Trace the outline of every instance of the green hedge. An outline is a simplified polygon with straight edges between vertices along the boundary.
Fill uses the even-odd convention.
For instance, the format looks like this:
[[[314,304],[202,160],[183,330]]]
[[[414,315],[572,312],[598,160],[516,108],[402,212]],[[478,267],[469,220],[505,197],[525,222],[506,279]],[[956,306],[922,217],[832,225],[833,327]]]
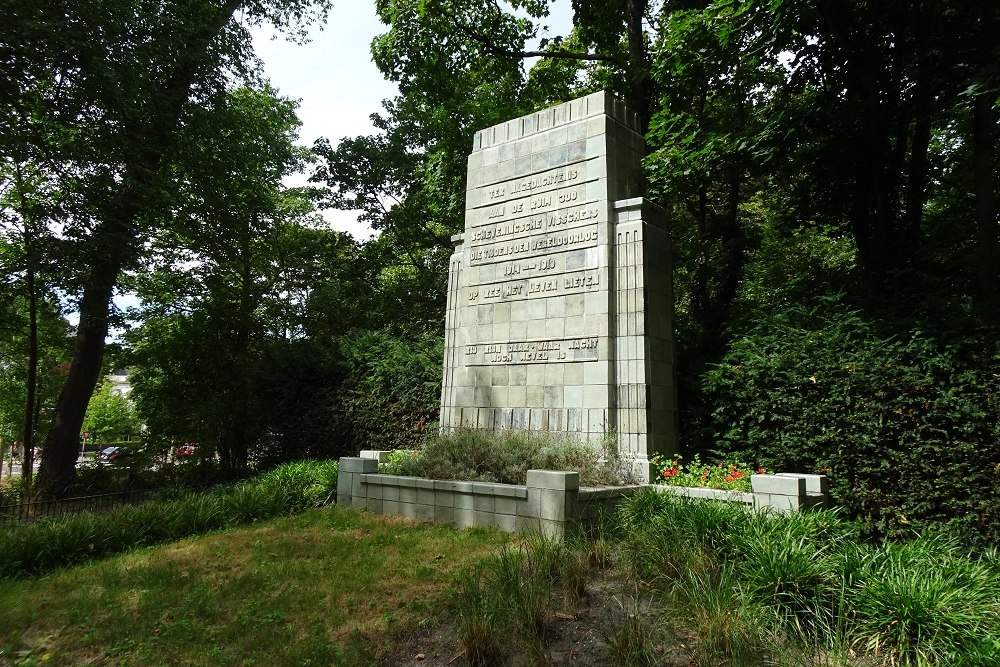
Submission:
[[[158,498],[140,505],[122,507],[103,514],[84,514],[57,519],[48,519],[0,530],[0,578],[40,574],[57,568],[111,555],[137,547],[155,544],[209,531],[243,524],[324,505],[335,501],[338,466],[335,461],[288,463],[254,479],[202,493],[175,490],[163,492]]]
[[[440,406],[443,352],[441,335],[417,335],[404,339],[383,331],[371,331],[358,334],[341,342],[342,352],[349,370],[338,402],[353,446],[345,448],[355,453],[361,449],[414,449],[422,444],[427,434],[435,432]]]
[[[968,330],[937,335],[911,326],[888,336],[861,313],[832,298],[812,308],[791,305],[779,314],[762,314],[755,326],[731,343],[727,356],[705,376],[704,389],[714,408],[711,421],[719,450],[759,461],[767,469],[829,474],[835,499],[875,533],[904,536],[924,528],[943,528],[973,544],[1000,543],[1000,343],[987,331]]]

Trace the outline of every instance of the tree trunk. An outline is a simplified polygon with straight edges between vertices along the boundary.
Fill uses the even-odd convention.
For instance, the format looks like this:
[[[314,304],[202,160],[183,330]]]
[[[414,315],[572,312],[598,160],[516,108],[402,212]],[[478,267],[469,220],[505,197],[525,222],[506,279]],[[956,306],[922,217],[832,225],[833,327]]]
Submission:
[[[926,196],[928,161],[928,153],[932,130],[931,111],[926,100],[920,99],[918,103],[907,172],[906,206],[903,217],[900,233],[906,237],[906,241],[912,248],[911,255],[920,245],[921,220]]]
[[[89,401],[99,378],[108,328],[108,314],[114,286],[122,264],[120,253],[117,261],[97,262],[90,274],[80,305],[80,315],[74,352],[67,378],[56,404],[53,419],[44,448],[42,462],[39,472],[39,489],[45,497],[59,497],[65,494],[74,481],[78,440]]]
[[[25,383],[25,405],[22,426],[23,457],[22,476],[25,487],[25,496],[30,494],[33,475],[35,435],[37,422],[35,408],[37,388],[38,350],[37,302],[35,266],[35,250],[33,242],[33,233],[36,227],[33,220],[34,216],[24,195],[24,187],[21,169],[18,164],[15,175],[17,188],[19,195],[23,229],[23,241],[25,257],[25,288],[29,311],[28,328],[28,359]]]
[[[650,67],[647,54],[645,34],[643,30],[643,19],[649,0],[626,0],[626,28],[628,47],[628,75],[631,91],[630,107],[639,115],[640,123],[640,132],[644,135],[648,130],[652,106],[649,87],[649,73]]]
[[[973,152],[974,184],[977,219],[977,256],[978,272],[977,291],[978,301],[984,305],[995,304],[998,299],[998,275],[1000,271],[1000,254],[998,250],[998,222],[995,192],[993,156],[995,139],[991,97],[985,93],[980,93],[975,96],[973,103]]]
[[[22,430],[22,437],[24,445],[24,454],[22,472],[26,495],[30,494],[33,475],[35,436],[36,429],[35,408],[37,388],[38,344],[37,315],[37,296],[35,292],[35,279],[33,267],[29,258],[26,276],[26,288],[28,292],[29,318],[28,347],[28,364],[26,382],[26,388],[25,411]],[[27,236],[28,225],[26,221],[25,227]]]

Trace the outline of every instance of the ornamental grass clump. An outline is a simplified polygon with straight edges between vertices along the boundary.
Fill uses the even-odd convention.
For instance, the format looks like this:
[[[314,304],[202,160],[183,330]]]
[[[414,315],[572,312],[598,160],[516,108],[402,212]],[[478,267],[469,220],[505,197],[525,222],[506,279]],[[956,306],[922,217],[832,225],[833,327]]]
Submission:
[[[691,656],[694,664],[705,665],[757,666],[769,663],[779,639],[779,632],[771,613],[745,593],[738,576],[730,565],[713,568],[691,569],[684,572],[674,581],[669,594],[665,599],[668,612],[684,635],[693,638],[690,644]]]
[[[649,490],[626,500],[618,510],[620,557],[639,578],[661,594],[671,610],[671,623],[683,634],[693,637],[692,650],[697,664],[764,664],[766,653],[752,650],[754,643],[780,647],[779,656],[800,656],[814,664],[887,665],[908,667],[1000,665],[1000,561],[994,548],[972,557],[956,540],[927,534],[904,542],[866,543],[861,540],[863,527],[828,510],[784,515],[761,512],[733,503],[691,500]]]
[[[786,630],[815,637],[819,628],[828,627],[833,619],[827,616],[835,608],[836,574],[830,570],[825,560],[828,551],[823,543],[814,539],[795,522],[758,518],[749,522],[745,530],[739,534],[734,543],[736,558],[730,560],[746,597],[755,604],[771,610],[777,620]]]
[[[513,651],[530,656],[534,664],[545,664],[547,624],[553,592],[557,587],[565,588],[569,594],[578,594],[579,578],[578,565],[586,559],[580,545],[555,541],[539,535],[531,535],[516,545],[506,545],[498,552],[459,574],[451,601],[458,623],[459,635],[471,665],[503,664],[503,654]]]
[[[975,560],[968,557],[955,540],[934,536],[923,536],[906,543],[889,543],[873,554],[857,577],[857,582],[847,590],[857,645],[895,664],[916,666],[950,664],[1000,664],[1000,644],[993,641],[1000,636],[1000,575],[983,559]]]

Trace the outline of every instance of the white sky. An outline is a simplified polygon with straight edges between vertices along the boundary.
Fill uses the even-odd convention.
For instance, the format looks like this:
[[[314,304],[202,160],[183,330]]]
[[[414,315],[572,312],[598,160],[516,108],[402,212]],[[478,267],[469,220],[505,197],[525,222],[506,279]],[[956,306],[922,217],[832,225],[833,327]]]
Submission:
[[[374,132],[369,116],[381,109],[381,100],[396,96],[397,86],[385,80],[371,60],[370,43],[376,35],[385,32],[386,27],[377,20],[374,4],[360,0],[336,3],[327,25],[312,27],[308,44],[293,44],[280,37],[274,39],[268,25],[254,31],[254,47],[259,58],[263,61],[265,73],[280,94],[300,101],[298,116],[302,122],[299,143],[310,147],[319,137],[326,137],[335,145],[342,138],[369,134]],[[345,211],[324,211],[324,218],[336,229],[349,232],[361,240],[372,235],[367,226],[358,223],[356,214]],[[289,180],[289,185],[302,185],[307,181],[304,175]]]

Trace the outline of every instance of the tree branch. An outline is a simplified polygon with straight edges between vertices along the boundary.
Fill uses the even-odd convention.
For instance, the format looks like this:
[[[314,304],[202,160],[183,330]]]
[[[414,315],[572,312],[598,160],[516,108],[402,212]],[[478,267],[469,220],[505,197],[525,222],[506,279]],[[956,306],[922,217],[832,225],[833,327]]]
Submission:
[[[463,34],[477,43],[488,53],[494,55],[522,59],[538,57],[543,58],[608,62],[624,68],[627,63],[622,59],[613,55],[571,51],[567,50],[535,50],[531,51],[519,50],[514,50],[499,46],[487,37],[466,25],[453,13],[442,7],[437,7],[454,27]]]

